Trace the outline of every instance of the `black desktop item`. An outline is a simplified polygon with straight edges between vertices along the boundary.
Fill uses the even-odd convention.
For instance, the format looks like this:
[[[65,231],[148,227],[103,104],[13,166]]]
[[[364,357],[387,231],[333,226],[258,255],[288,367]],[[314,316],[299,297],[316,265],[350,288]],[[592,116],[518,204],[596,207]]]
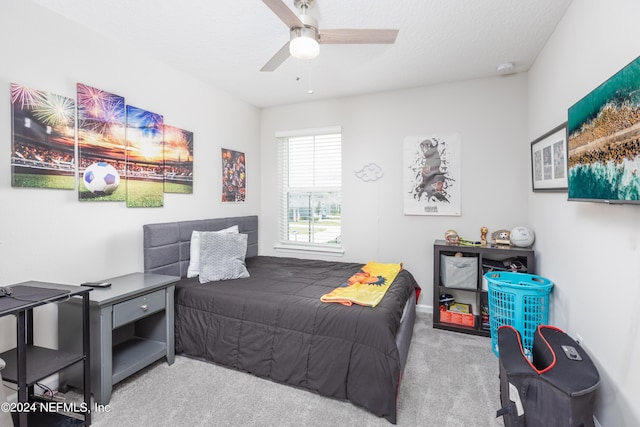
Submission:
[[[10,287],[0,287],[0,314],[6,310],[12,310],[22,306],[28,305],[37,302],[45,302],[48,300],[52,300],[69,293],[67,290],[45,288],[34,286],[27,286],[18,284]]]
[[[107,288],[111,286],[111,283],[109,282],[84,282],[86,283],[82,283],[81,286],[99,288]]]

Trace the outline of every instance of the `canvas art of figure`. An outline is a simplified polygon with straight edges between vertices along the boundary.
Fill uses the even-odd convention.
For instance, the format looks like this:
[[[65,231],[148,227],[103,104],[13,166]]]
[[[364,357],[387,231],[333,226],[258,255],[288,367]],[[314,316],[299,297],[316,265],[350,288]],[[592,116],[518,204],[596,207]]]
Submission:
[[[405,214],[448,215],[459,215],[459,194],[457,173],[459,144],[459,138],[455,135],[445,137],[406,138],[405,143],[405,177],[407,186],[405,197]]]
[[[421,142],[419,146],[421,157],[416,157],[416,161],[413,168],[417,184],[413,191],[413,197],[419,200],[423,197],[430,199],[434,198],[440,201],[448,201],[447,187],[450,180],[446,175],[447,165],[446,160],[443,160],[438,149],[439,141],[435,137]]]

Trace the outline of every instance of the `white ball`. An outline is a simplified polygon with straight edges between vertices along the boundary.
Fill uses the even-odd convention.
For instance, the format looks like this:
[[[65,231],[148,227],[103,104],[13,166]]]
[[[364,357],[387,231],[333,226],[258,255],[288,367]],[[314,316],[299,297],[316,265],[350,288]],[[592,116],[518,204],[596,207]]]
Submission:
[[[120,183],[120,177],[118,171],[111,165],[105,162],[96,162],[86,168],[83,174],[83,181],[85,188],[95,195],[107,195],[111,194],[116,190]]]
[[[535,237],[534,232],[528,228],[523,226],[519,226],[514,228],[510,232],[510,240],[513,245],[519,247],[529,247],[534,244]]]

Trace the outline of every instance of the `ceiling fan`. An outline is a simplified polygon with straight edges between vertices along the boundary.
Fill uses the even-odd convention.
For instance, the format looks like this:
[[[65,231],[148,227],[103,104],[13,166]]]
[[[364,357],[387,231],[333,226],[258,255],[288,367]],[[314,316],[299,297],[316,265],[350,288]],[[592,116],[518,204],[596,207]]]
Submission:
[[[394,44],[399,30],[393,29],[333,29],[319,31],[317,21],[307,14],[307,9],[311,7],[315,0],[294,0],[294,7],[301,9],[301,15],[297,16],[282,0],[262,0],[290,29],[290,40],[264,65],[260,71],[273,71],[285,61],[290,55],[302,59],[313,59],[319,54],[319,44]]]

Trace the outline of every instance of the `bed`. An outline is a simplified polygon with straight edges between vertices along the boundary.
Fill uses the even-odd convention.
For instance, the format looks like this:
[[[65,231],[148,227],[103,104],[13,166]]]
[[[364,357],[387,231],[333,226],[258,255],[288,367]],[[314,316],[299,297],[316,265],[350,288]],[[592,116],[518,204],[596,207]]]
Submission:
[[[363,264],[278,257],[258,256],[258,216],[237,217],[148,224],[143,226],[144,271],[179,276],[175,297],[175,344],[177,353],[205,360],[244,371],[279,382],[311,390],[325,396],[347,400],[396,424],[396,400],[413,330],[416,300],[419,287],[410,272],[401,270],[376,308],[320,302],[320,297],[338,286],[361,268]],[[217,231],[236,225],[241,234],[247,234],[246,266],[250,277],[201,284],[197,277],[188,279],[192,231]]]

